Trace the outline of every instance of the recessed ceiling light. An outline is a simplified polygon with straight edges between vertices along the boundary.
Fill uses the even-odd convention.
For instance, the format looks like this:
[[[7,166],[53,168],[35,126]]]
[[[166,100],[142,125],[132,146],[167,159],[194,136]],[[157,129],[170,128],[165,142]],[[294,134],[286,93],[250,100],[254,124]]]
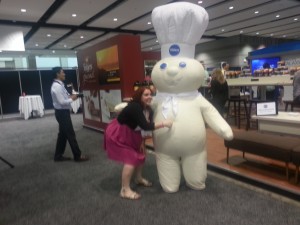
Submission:
[[[275,34],[271,33],[270,36],[273,36]]]
[[[298,19],[299,18],[294,18],[294,21],[297,21]]]
[[[231,10],[235,7],[232,6],[230,6],[229,9]]]
[[[114,17],[113,21],[117,21],[119,19],[115,18]]]
[[[204,2],[202,1],[198,1],[198,4],[202,4]]]
[[[156,43],[158,43],[158,40],[156,40]]]
[[[257,35],[259,35],[259,32],[256,32]]]
[[[150,25],[153,23],[149,22],[146,24]]]
[[[72,17],[76,17],[78,15],[76,14],[72,14]]]
[[[47,34],[47,37],[51,37],[51,34]]]
[[[256,14],[257,14],[260,12],[258,11],[253,12]]]
[[[226,30],[224,29],[220,30],[223,32]]]
[[[52,53],[55,53],[55,50],[53,50]]]
[[[240,33],[243,33],[243,30],[241,30]]]
[[[85,38],[83,37],[85,36],[80,36],[81,39]]]
[[[36,47],[40,46],[38,45],[40,44],[35,44]]]
[[[26,12],[28,10],[24,9],[21,9],[21,12]]]
[[[65,48],[68,46],[65,44],[64,47]]]
[[[276,18],[279,18],[280,17],[279,13],[277,16],[276,14]]]
[[[287,36],[285,35],[281,36],[285,38]]]

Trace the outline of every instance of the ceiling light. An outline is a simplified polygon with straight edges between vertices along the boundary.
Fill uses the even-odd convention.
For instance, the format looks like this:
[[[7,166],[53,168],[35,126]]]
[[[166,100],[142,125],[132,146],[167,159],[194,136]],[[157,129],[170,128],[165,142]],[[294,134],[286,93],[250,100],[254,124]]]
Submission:
[[[119,19],[115,18],[114,17],[113,21],[117,21]]]
[[[257,14],[260,12],[258,11],[253,12],[256,14]]]
[[[243,33],[243,30],[241,30],[240,33]]]
[[[76,14],[72,14],[72,17],[76,17],[78,15]]]
[[[271,33],[270,36],[273,36],[275,34]]]
[[[299,18],[294,18],[294,21],[297,21],[298,19]]]
[[[257,32],[256,35],[259,35],[259,32]]]
[[[85,38],[83,37],[85,36],[80,36],[81,39]]]
[[[281,15],[276,15],[276,18],[279,18],[280,16]]]
[[[220,30],[223,32],[226,30],[224,29]]]
[[[21,9],[21,12],[26,12],[28,10],[24,9]]]
[[[287,36],[285,35],[281,36],[285,38]]]
[[[158,43],[158,40],[156,40],[156,43]]]
[[[151,22],[146,23],[149,25],[151,25]]]
[[[65,44],[64,47],[65,48],[68,46]]]
[[[38,45],[40,44],[35,44],[36,47],[40,46]]]
[[[55,50],[53,50],[52,53],[55,53]]]
[[[232,6],[230,6],[229,9],[231,10],[235,7]]]
[[[51,37],[51,34],[47,34],[47,37]]]
[[[198,4],[202,4],[204,2],[202,1],[198,1]]]

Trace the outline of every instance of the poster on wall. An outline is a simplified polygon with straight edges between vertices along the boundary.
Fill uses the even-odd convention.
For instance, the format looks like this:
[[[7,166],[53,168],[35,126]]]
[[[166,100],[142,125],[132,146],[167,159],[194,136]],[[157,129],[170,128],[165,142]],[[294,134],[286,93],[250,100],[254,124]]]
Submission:
[[[84,105],[84,118],[87,119],[99,122],[101,122],[101,117],[100,104],[98,92],[97,90],[85,90],[83,91],[84,99],[83,97]]]
[[[83,71],[82,72],[82,77],[83,87],[87,84],[92,83],[96,83],[97,81],[95,73],[94,67],[91,61],[91,57],[87,55],[85,57],[84,55],[84,60],[82,64]]]
[[[116,117],[116,113],[114,112],[114,108],[117,104],[121,103],[121,90],[111,90],[107,91],[103,90],[100,90],[100,98],[101,106],[102,122],[107,123],[108,123],[113,119]]]
[[[98,68],[99,82],[100,85],[109,84],[113,84],[118,83],[120,82],[119,65],[118,53],[118,49],[117,45],[110,47],[96,52],[97,68]]]

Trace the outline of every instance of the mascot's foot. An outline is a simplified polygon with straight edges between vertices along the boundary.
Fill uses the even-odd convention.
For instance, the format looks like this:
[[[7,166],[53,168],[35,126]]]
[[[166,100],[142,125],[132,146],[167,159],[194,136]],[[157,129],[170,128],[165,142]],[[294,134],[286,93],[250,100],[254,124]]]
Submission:
[[[152,182],[151,182],[144,178],[137,180],[136,178],[135,182],[136,184],[141,186],[148,187],[152,187],[153,186]]]
[[[120,197],[126,199],[133,200],[137,200],[141,198],[141,195],[137,193],[132,191],[133,190],[127,191],[123,188],[122,188],[120,193]]]
[[[204,190],[206,186],[205,184],[200,185],[196,187],[189,184],[186,184],[188,187],[194,190],[199,190],[197,191],[202,190]]]

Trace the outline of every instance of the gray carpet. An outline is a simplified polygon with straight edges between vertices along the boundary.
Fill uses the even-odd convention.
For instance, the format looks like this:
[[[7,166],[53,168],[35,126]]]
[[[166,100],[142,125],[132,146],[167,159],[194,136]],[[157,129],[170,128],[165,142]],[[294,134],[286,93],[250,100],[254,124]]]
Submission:
[[[53,116],[31,119],[27,121],[20,119],[0,122],[1,135],[0,140],[0,155],[15,165],[13,170],[0,160],[0,225],[69,225],[91,225],[95,224],[112,225],[132,224],[143,225],[165,225],[169,224],[180,225],[206,224],[211,225],[256,225],[260,224],[281,225],[300,225],[300,207],[297,203],[285,201],[272,197],[268,194],[252,190],[209,172],[207,183],[207,188],[203,191],[194,191],[186,187],[183,181],[179,193],[169,194],[163,192],[159,184],[153,155],[149,155],[145,168],[145,176],[154,181],[154,188],[133,187],[142,194],[142,199],[137,201],[126,200],[119,198],[121,165],[108,160],[102,147],[103,141],[103,134],[82,127],[82,114],[72,115],[74,127],[76,131],[78,141],[83,152],[91,157],[90,161],[82,163],[76,163],[72,161],[55,163],[52,159],[56,140],[58,126]],[[66,156],[72,156],[69,146],[66,151]]]

